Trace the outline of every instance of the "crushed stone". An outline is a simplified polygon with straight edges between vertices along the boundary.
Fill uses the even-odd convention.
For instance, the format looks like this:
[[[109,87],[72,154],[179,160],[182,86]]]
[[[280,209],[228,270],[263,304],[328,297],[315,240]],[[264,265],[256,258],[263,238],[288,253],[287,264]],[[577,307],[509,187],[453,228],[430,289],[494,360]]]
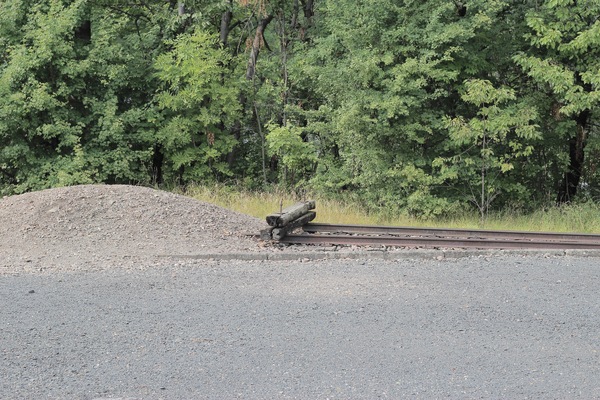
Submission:
[[[0,199],[0,273],[13,273],[23,271],[39,271],[59,269],[100,269],[116,265],[126,266],[149,265],[164,262],[165,256],[212,253],[251,252],[280,251],[276,246],[270,246],[255,238],[260,230],[266,227],[266,223],[255,218],[188,197],[145,187],[125,185],[83,185],[43,190]]]

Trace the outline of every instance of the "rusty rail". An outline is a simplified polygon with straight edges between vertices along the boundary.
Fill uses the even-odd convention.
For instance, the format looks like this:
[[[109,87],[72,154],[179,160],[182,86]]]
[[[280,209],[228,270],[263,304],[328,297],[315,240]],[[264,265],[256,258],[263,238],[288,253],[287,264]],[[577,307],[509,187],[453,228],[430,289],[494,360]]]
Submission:
[[[391,227],[351,225],[309,224],[303,226],[304,234],[289,234],[279,241],[292,244],[349,245],[404,247],[442,248],[513,249],[600,249],[600,235],[534,232],[476,230],[428,228]]]
[[[457,229],[371,226],[361,225],[342,225],[310,223],[317,215],[313,210],[316,206],[315,201],[303,201],[266,217],[269,228],[261,230],[261,239],[270,241],[275,240],[281,243],[298,244],[381,246],[398,247],[449,248],[508,249],[600,249],[600,235],[565,233],[504,231]],[[304,234],[294,234],[301,226]]]

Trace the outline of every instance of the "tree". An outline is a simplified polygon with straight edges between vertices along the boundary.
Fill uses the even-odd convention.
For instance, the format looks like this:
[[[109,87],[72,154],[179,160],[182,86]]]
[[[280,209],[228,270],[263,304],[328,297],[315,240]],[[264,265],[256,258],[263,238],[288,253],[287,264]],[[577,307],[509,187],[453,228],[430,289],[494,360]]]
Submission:
[[[306,180],[313,171],[317,159],[313,143],[304,141],[301,134],[302,130],[298,127],[292,126],[279,126],[272,124],[267,126],[269,133],[265,136],[270,152],[275,155],[280,159],[283,166],[282,181],[285,185],[289,179],[292,185],[299,181]]]
[[[219,38],[199,29],[191,34],[181,35],[172,42],[173,50],[159,56],[156,63],[157,75],[165,84],[165,89],[156,97],[160,105],[167,112],[164,116],[166,120],[157,137],[166,157],[172,176],[178,177],[181,183],[214,179],[220,176],[231,176],[225,157],[232,150],[236,140],[229,129],[239,117],[239,87],[232,78],[223,75],[223,64],[227,64],[230,58],[229,54],[217,45]]]
[[[568,158],[562,180],[558,186],[557,203],[570,202],[575,196],[583,174],[584,158],[590,130],[600,99],[598,71],[600,67],[600,22],[598,18],[600,11],[600,5],[597,1],[547,0],[527,13],[526,20],[530,31],[528,38],[532,48],[515,56],[515,60],[524,70],[553,100],[550,112],[558,123],[564,118],[568,121],[561,125],[570,129],[565,134],[568,145]]]
[[[467,196],[479,211],[481,225],[484,225],[488,212],[493,201],[503,192],[521,193],[526,191],[521,183],[500,179],[502,174],[509,174],[519,159],[528,157],[532,154],[534,141],[541,137],[533,121],[537,120],[536,110],[527,104],[518,102],[514,90],[507,88],[496,88],[487,80],[471,80],[465,83],[466,91],[461,97],[464,101],[477,107],[477,116],[469,120],[459,117],[446,120],[450,135],[449,146],[454,149],[455,155],[449,158],[439,158],[434,161],[434,166],[439,166],[442,170],[442,175],[451,181],[455,181],[459,186],[466,185]]]
[[[0,66],[0,190],[5,193],[20,192],[53,186],[95,182],[147,182],[154,130],[147,118],[153,107],[147,107],[153,93],[139,89],[153,87],[150,71],[152,59],[149,49],[154,46],[152,35],[142,36],[135,26],[141,29],[142,20],[134,24],[126,13],[115,13],[86,0],[66,2],[51,0],[27,2],[9,0],[0,3],[1,35],[3,61]]]
[[[411,2],[399,3],[387,0],[359,1],[330,0],[318,3],[315,24],[318,28],[313,38],[314,46],[306,50],[306,56],[295,62],[301,65],[304,75],[298,79],[318,102],[307,102],[298,113],[305,115],[307,132],[315,132],[321,157],[314,183],[335,192],[352,192],[370,207],[398,210],[425,217],[451,212],[458,203],[444,186],[444,180],[431,165],[434,160],[446,151],[447,131],[443,121],[446,115],[459,115],[470,110],[460,108],[459,88],[463,81],[484,74],[492,75],[496,69],[510,61],[510,55],[499,61],[491,57],[505,54],[495,42],[501,29],[496,23],[504,6],[502,2],[473,2],[467,10],[447,1]]]

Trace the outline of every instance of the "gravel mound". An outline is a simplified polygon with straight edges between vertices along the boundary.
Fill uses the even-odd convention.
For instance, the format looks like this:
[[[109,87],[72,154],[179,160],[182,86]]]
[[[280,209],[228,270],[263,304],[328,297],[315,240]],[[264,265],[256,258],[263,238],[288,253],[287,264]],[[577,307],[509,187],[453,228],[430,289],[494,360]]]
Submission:
[[[139,264],[140,260],[155,261],[166,255],[181,255],[236,252],[264,251],[263,245],[253,237],[267,224],[255,218],[187,197],[144,187],[121,185],[84,185],[52,189],[4,198],[0,200],[0,272],[17,271],[21,269],[39,270],[70,267],[90,269],[126,262]]]

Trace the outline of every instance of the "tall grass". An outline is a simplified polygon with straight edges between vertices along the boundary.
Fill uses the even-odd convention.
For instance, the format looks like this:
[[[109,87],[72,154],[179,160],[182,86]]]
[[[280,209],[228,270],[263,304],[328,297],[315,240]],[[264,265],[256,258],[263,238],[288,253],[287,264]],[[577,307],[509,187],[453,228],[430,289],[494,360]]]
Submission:
[[[526,231],[559,232],[600,233],[600,206],[593,203],[585,203],[581,204],[567,205],[560,207],[554,207],[529,213],[511,210],[490,214],[486,220],[484,226],[481,226],[479,215],[475,214],[433,221],[428,225],[442,227],[469,228],[480,228],[494,230],[511,230]]]
[[[262,219],[267,215],[276,212],[299,201],[308,200],[317,200],[317,221],[325,223],[352,224],[372,224],[379,223],[376,216],[364,212],[355,204],[341,202],[318,197],[305,197],[276,189],[266,192],[252,192],[219,185],[193,186],[188,188],[185,193],[186,195],[226,208]]]
[[[433,220],[422,220],[403,215],[398,215],[391,218],[376,214],[365,212],[358,204],[314,196],[309,198],[317,201],[317,218],[314,222],[344,224],[436,227],[505,230],[596,233],[600,233],[600,205],[592,202],[555,207],[530,213],[525,213],[512,210],[490,214],[482,228],[477,212],[449,218]],[[266,192],[252,192],[221,185],[195,186],[187,188],[185,195],[261,219],[270,214],[306,198],[279,190],[273,190]]]

